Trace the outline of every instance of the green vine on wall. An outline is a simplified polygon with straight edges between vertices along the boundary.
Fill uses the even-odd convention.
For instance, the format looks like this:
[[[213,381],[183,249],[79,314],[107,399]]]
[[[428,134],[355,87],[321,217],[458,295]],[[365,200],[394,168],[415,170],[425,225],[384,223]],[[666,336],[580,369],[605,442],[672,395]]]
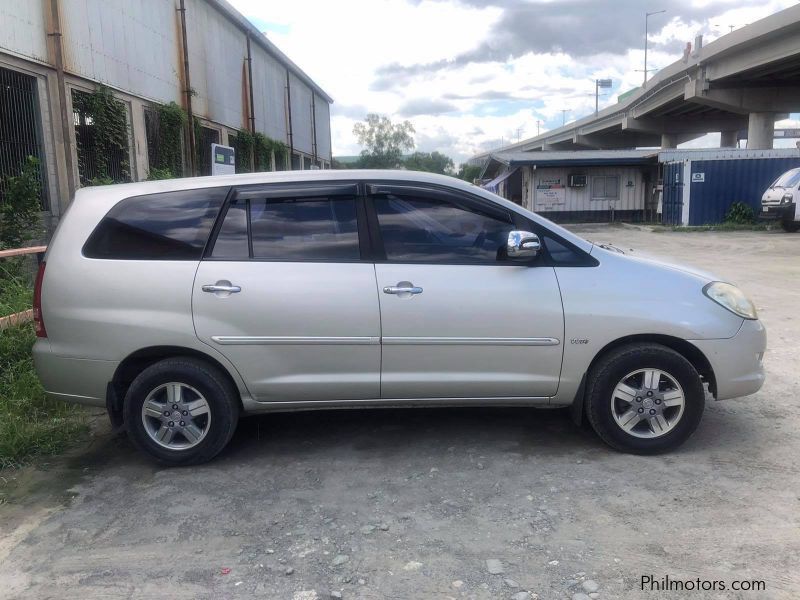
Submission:
[[[115,99],[111,90],[104,85],[100,85],[97,89],[90,93],[81,93],[73,94],[73,109],[86,118],[87,122],[91,121],[95,147],[94,159],[97,174],[92,180],[92,185],[97,184],[114,183],[109,167],[109,158],[115,153],[119,153],[124,157],[120,166],[120,173],[117,178],[123,181],[128,181],[130,177],[129,171],[130,167],[127,157],[128,151],[128,122],[125,104]],[[84,167],[80,172],[87,172]]]
[[[159,105],[156,109],[158,117],[158,143],[157,164],[151,166],[149,179],[165,179],[170,177],[179,177],[183,175],[182,144],[182,133],[188,121],[187,112],[174,102],[164,105]]]
[[[273,153],[275,157],[276,167],[280,169],[280,166],[285,164],[285,157],[287,150],[286,144],[272,139],[259,132],[253,134],[246,130],[241,130],[237,134],[233,144],[236,149],[237,172],[261,172],[273,170],[272,161]],[[251,169],[251,152],[254,164]]]
[[[238,131],[231,144],[235,148],[236,173],[248,173],[252,171],[252,154],[254,146],[254,137],[247,129]]]

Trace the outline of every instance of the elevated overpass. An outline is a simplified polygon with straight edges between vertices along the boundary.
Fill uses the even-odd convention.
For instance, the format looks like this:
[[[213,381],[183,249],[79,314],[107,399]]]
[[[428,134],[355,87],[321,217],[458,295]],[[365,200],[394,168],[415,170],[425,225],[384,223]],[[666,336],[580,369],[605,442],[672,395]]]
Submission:
[[[704,46],[700,37],[695,40],[695,47],[686,51],[682,59],[659,71],[639,90],[598,113],[529,139],[474,156],[470,162],[481,164],[494,152],[550,150],[612,149],[644,147],[675,148],[679,144],[711,132],[721,132],[721,147],[736,146],[739,130],[747,130],[747,148],[763,149],[772,148],[775,121],[800,110],[800,5],[782,11],[730,33]]]

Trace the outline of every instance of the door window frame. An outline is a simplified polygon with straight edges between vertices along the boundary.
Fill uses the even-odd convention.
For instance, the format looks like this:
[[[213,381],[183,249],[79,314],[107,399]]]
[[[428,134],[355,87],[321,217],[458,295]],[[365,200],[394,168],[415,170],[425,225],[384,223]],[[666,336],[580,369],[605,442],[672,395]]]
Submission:
[[[335,181],[333,182],[305,182],[270,184],[266,185],[262,184],[234,187],[226,199],[214,225],[203,253],[202,260],[209,261],[238,262],[287,262],[320,263],[349,263],[372,262],[369,257],[370,252],[369,235],[367,231],[366,213],[361,185],[353,181]],[[312,201],[319,198],[329,198],[333,199],[338,198],[351,198],[355,200],[359,258],[346,259],[336,258],[327,259],[321,258],[265,258],[252,256],[253,252],[252,236],[250,224],[250,211],[246,209],[247,227],[247,244],[250,256],[238,258],[228,257],[213,257],[212,253],[221,229],[231,205],[235,201],[274,199],[300,199]]]

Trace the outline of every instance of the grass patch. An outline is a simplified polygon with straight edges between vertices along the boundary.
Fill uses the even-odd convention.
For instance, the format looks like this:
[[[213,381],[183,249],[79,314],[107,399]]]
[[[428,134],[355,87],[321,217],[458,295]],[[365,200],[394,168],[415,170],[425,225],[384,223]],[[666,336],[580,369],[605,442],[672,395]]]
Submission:
[[[33,457],[57,454],[74,442],[82,438],[88,430],[88,423],[84,411],[79,407],[59,401],[47,400],[40,382],[34,370],[31,351],[35,338],[33,323],[29,323],[0,331],[0,467],[21,466]],[[3,264],[0,273],[0,317],[31,308],[32,292],[24,269]]]
[[[0,317],[30,309],[32,304],[32,288],[31,283],[32,275],[26,268],[25,259],[9,259],[0,261]]]

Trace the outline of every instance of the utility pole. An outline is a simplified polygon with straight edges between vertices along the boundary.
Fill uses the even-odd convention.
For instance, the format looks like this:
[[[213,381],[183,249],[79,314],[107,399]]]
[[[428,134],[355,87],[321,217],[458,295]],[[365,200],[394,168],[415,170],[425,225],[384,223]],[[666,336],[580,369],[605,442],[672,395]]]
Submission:
[[[649,17],[658,14],[665,13],[667,10],[659,10],[661,11],[649,12],[646,13],[645,24],[645,35],[644,58],[644,76],[643,87],[646,86],[648,70],[647,67],[648,36],[648,23]]]
[[[562,126],[564,126],[566,122],[566,117],[568,112],[570,112],[570,109],[561,109],[562,115]]]
[[[537,120],[536,122],[537,128],[537,138],[540,134],[540,126],[542,122],[541,120]]]

